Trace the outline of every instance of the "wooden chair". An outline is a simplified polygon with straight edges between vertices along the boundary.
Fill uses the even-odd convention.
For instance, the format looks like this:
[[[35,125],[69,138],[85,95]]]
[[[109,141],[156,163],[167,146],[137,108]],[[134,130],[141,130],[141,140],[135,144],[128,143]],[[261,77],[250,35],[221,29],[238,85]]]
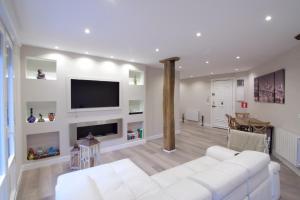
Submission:
[[[234,113],[236,114],[236,118],[239,118],[246,119],[250,117],[250,113]]]
[[[237,125],[235,121],[235,117],[234,119],[231,115],[227,114],[225,115],[228,121],[228,128],[231,129],[237,129]]]
[[[267,130],[270,125],[270,122],[260,122],[262,123],[255,122],[251,122],[250,120],[250,128],[251,132],[262,134],[267,134]]]

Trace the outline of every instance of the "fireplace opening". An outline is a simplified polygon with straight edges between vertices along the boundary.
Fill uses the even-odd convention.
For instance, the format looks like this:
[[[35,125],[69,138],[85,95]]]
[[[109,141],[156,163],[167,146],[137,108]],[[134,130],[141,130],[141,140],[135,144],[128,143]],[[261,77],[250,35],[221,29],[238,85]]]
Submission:
[[[118,123],[109,123],[107,124],[95,125],[89,126],[77,127],[77,140],[83,139],[83,138],[87,137],[89,133],[96,137],[101,137],[110,135],[114,135],[118,134]]]

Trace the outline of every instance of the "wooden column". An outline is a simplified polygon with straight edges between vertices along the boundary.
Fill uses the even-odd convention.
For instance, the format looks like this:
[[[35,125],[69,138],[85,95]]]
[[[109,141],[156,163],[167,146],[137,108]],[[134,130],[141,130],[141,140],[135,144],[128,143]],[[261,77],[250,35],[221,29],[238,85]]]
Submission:
[[[164,76],[163,97],[163,110],[164,132],[164,149],[165,151],[170,152],[175,150],[175,131],[174,110],[174,99],[175,77],[175,62],[179,60],[179,58],[177,57],[171,57],[173,58],[164,59],[159,62],[164,64]]]

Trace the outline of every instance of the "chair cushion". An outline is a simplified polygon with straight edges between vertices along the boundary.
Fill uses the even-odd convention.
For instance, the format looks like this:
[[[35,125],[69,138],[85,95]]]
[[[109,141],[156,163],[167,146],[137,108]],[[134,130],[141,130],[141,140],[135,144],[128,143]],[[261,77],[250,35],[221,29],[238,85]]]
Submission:
[[[266,148],[265,142],[266,136],[263,134],[252,133],[248,132],[235,130],[231,130],[229,135],[228,144],[228,148],[235,150],[240,152],[246,150],[251,150],[255,151],[264,152]]]

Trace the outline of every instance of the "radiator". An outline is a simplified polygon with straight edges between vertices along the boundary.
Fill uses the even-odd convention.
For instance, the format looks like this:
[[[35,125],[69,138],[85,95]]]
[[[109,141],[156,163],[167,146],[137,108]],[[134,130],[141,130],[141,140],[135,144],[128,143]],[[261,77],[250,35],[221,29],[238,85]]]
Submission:
[[[300,136],[297,135],[283,129],[278,128],[278,129],[275,130],[275,152],[279,155],[284,158],[291,163],[297,167],[300,167]]]
[[[185,118],[186,120],[195,121],[199,122],[200,121],[199,116],[199,111],[193,111],[189,110],[191,111],[186,111],[185,114]]]

